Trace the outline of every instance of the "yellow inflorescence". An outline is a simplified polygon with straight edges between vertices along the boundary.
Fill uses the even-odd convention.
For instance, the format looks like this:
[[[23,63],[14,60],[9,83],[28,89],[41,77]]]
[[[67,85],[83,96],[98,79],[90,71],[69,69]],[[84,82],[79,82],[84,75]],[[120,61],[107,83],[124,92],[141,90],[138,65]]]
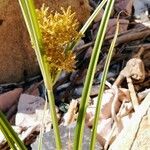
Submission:
[[[43,5],[40,10],[37,10],[37,15],[40,29],[42,34],[44,49],[44,54],[50,66],[51,70],[61,70],[71,71],[74,69],[75,63],[75,56],[72,51],[65,51],[66,46],[70,43],[76,40],[79,36],[78,30],[79,24],[76,18],[75,17],[75,13],[72,13],[71,11],[71,7],[67,7],[69,8],[65,11],[62,7],[61,9],[62,13],[54,12],[56,13],[51,12],[51,13],[48,12],[49,8]]]

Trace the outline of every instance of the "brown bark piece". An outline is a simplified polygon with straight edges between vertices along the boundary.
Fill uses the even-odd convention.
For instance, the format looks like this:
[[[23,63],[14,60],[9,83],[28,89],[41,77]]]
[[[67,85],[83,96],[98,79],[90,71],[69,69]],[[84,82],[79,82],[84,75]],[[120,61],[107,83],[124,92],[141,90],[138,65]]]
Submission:
[[[149,102],[150,96],[150,92],[138,108],[130,121],[130,123],[124,128],[116,139],[110,147],[109,150],[128,150],[126,149],[135,150],[137,149],[144,150],[150,145],[149,137],[150,139],[150,124],[147,118],[149,113],[148,113],[150,109],[150,100]]]
[[[145,27],[139,27],[137,28],[131,29],[126,31],[119,34],[117,39],[116,46],[117,46],[121,44],[127,43],[133,41],[142,39],[144,37],[148,37],[150,35],[150,31],[149,28]],[[114,36],[115,35],[108,35],[105,39],[106,41],[107,39],[109,43],[111,43]]]
[[[0,74],[0,84],[4,83],[15,82],[19,82],[29,77],[35,76],[35,75],[39,74],[39,70],[37,61],[35,55],[34,51],[31,47],[29,36],[27,32],[26,26],[25,26],[18,0],[0,0],[0,67],[1,65]],[[45,5],[50,7],[50,11],[59,11],[61,6],[65,8],[69,6],[72,6],[72,10],[76,12],[77,13],[77,17],[82,24],[86,21],[90,14],[91,9],[89,5],[87,0],[65,0],[67,1],[61,0],[35,0],[35,2],[38,8],[42,6],[43,2],[47,4]]]

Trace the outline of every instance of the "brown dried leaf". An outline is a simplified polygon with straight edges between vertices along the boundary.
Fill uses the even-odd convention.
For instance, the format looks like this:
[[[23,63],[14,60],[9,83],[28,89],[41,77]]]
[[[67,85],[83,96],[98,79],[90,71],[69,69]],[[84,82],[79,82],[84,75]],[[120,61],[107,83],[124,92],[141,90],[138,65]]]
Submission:
[[[119,13],[119,12],[123,11],[127,14],[125,15],[131,16],[132,10],[133,0],[116,0],[115,6],[115,10]]]
[[[115,33],[116,29],[117,19],[113,18],[114,19],[110,19],[109,22],[107,29],[107,33],[106,31],[107,37],[109,35],[113,35]],[[129,21],[125,19],[119,19],[119,24],[120,22],[119,29],[119,33],[124,32],[126,31],[129,23]]]
[[[111,111],[112,103],[114,99],[114,96],[115,94],[113,89],[108,89],[110,90],[105,90],[104,94],[103,95],[102,101],[101,112],[99,117],[102,119],[107,119],[111,117]],[[93,124],[94,117],[97,103],[97,97],[93,99],[94,103],[93,105],[89,105],[86,111],[86,123],[88,126],[92,126]],[[120,107],[121,103],[118,99],[117,102],[115,104],[115,112],[118,112]]]

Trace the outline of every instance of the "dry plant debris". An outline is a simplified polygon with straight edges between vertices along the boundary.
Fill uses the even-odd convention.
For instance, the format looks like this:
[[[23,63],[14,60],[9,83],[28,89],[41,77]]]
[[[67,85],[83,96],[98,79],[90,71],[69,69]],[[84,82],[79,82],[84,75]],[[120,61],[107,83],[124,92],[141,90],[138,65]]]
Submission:
[[[74,122],[77,118],[78,103],[78,101],[76,100],[72,100],[70,104],[67,112],[64,116],[63,119],[63,125],[66,126]]]
[[[125,128],[124,128],[120,134],[116,139],[112,145],[110,146],[109,150],[124,150],[124,148],[134,150],[138,149],[143,150],[149,149],[149,144],[150,146],[149,139],[149,134],[150,124],[148,119],[149,117],[150,103],[149,98],[150,100],[150,94],[148,94],[133,116],[130,121],[130,124],[126,124]]]
[[[132,8],[133,2],[135,0],[116,0],[115,5],[115,9],[118,13],[119,12],[123,11],[125,14],[126,15],[130,16],[132,12]]]

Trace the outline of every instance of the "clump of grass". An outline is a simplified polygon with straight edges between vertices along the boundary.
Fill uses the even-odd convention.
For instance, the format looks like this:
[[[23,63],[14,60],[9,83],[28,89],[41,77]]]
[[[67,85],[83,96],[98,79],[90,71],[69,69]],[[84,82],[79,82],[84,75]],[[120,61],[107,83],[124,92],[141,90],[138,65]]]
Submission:
[[[70,6],[66,11],[62,8],[62,13],[54,12],[56,13],[50,13],[48,12],[48,8],[43,5],[41,9],[35,11],[34,5],[32,0],[28,1],[22,0],[19,1],[23,12],[27,27],[28,27],[28,31],[30,35],[32,44],[36,54],[40,67],[43,77],[44,83],[46,87],[49,104],[51,114],[51,118],[53,123],[54,133],[56,141],[56,148],[58,149],[62,149],[61,140],[58,126],[58,122],[56,114],[55,105],[55,101],[53,91],[53,86],[59,73],[63,70],[67,71],[71,71],[74,69],[75,61],[75,55],[71,52],[73,51],[67,51],[65,50],[68,44],[72,42],[77,39],[79,35],[78,30],[77,32],[79,23],[77,21],[75,17],[75,13],[70,12],[72,11],[71,10]]]
[[[31,42],[35,51],[37,58],[41,71],[46,89],[48,98],[51,115],[53,125],[56,144],[56,149],[61,150],[62,148],[61,140],[58,125],[58,121],[56,115],[54,94],[53,93],[53,86],[57,80],[62,70],[69,71],[73,71],[75,68],[75,54],[71,51],[92,22],[106,2],[108,0],[103,0],[79,32],[78,33],[79,24],[75,17],[75,13],[71,13],[71,6],[66,11],[61,7],[62,13],[54,12],[49,14],[49,9],[43,5],[41,9],[35,11],[33,0],[18,0],[25,20],[26,24],[31,40]],[[106,6],[104,15],[101,23],[92,55],[87,75],[83,92],[77,124],[74,142],[74,150],[78,150],[82,149],[82,141],[84,125],[85,117],[85,113],[88,101],[88,99],[93,80],[97,62],[103,42],[107,25],[110,15],[111,10],[114,2],[114,0],[107,2],[107,6]],[[11,140],[7,133],[9,131],[3,130],[8,141]],[[12,136],[13,139],[17,137]],[[17,143],[18,141],[13,140]],[[11,142],[8,144],[12,145]],[[9,126],[9,124],[6,125]]]

